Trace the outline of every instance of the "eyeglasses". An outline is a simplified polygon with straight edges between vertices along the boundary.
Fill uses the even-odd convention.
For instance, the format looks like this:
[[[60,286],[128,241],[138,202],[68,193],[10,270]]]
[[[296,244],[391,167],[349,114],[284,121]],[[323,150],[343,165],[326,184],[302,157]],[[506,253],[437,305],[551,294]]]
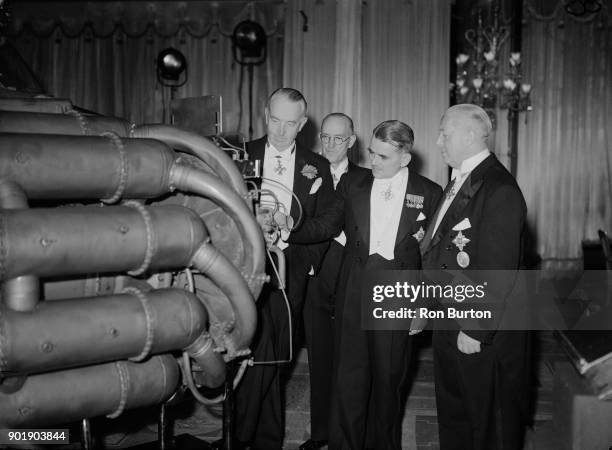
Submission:
[[[350,136],[345,137],[336,135],[337,136],[331,136],[327,134],[323,133],[320,133],[319,136],[320,140],[326,145],[330,143],[333,138],[334,145],[338,146],[342,144],[352,137]]]

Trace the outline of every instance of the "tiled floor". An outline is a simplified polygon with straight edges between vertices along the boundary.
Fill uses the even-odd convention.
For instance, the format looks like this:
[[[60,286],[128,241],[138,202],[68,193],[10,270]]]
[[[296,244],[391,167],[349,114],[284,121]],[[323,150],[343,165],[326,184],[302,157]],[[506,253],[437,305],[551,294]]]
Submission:
[[[403,437],[402,448],[409,450],[438,450],[437,422],[433,378],[432,350],[425,335],[419,338],[418,360],[414,365],[416,371],[403,422]],[[92,433],[97,439],[98,448],[122,448],[157,439],[156,415],[158,409],[153,409],[131,411],[125,414],[123,418],[113,421],[102,419],[92,420]],[[302,352],[290,375],[286,392],[286,426],[285,449],[296,449],[309,435],[309,381],[305,352]],[[541,335],[536,345],[537,359],[537,401],[535,407],[535,430],[545,430],[552,416],[552,387],[554,362],[566,358],[551,335]],[[196,403],[188,396],[179,406],[170,409],[169,413],[174,419],[174,435],[186,433],[211,442],[221,437],[221,422],[222,410],[220,406],[206,407]],[[541,442],[547,438],[536,438],[537,433],[531,430],[526,438],[525,450],[550,450]]]

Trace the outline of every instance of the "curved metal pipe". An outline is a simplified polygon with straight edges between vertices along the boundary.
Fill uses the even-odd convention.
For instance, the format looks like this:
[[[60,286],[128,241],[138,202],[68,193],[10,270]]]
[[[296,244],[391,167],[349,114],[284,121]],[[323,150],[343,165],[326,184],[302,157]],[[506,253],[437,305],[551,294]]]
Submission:
[[[262,232],[247,204],[241,199],[237,193],[229,188],[217,177],[183,164],[175,164],[170,173],[170,184],[177,189],[192,192],[206,197],[222,207],[225,212],[234,220],[238,227],[245,246],[245,255],[250,255],[250,260],[244,258],[242,275],[247,281],[249,287],[254,296],[258,296],[266,278],[264,273],[265,263],[265,247]]]
[[[227,297],[210,296],[206,303],[220,328],[213,326],[213,336],[219,344],[227,349],[229,356],[235,356],[248,345],[255,329],[256,316],[253,298],[241,274],[224,256],[210,245],[200,246],[206,236],[204,226],[196,212],[183,207],[173,205],[144,208],[150,218],[150,229],[138,210],[123,205],[103,208],[90,206],[80,207],[10,211],[0,212],[0,220],[4,223],[0,234],[0,243],[6,251],[0,257],[0,280],[27,274],[42,276],[55,276],[71,274],[122,272],[138,268],[149,257],[149,267],[153,270],[190,266],[191,262],[215,283]],[[87,249],[83,251],[83,242],[87,242]],[[154,246],[155,252],[149,251]]]
[[[190,154],[197,157],[210,167],[217,176],[222,179],[227,181],[233,188],[237,192],[246,200],[248,192],[242,176],[231,159],[225,152],[221,150],[210,140],[198,134],[172,126],[154,124],[156,125],[141,125],[133,129],[130,134],[130,137],[139,138],[149,138],[161,140],[173,148],[182,152]]]
[[[10,308],[19,311],[25,311],[32,310],[38,302],[40,297],[40,290],[39,279],[32,275],[25,275],[8,280],[3,284],[0,292],[2,301]],[[9,209],[28,209],[28,204],[27,198],[21,188],[14,182],[5,178],[0,178],[0,210]]]
[[[187,353],[197,364],[202,370],[199,374],[198,380],[202,385],[210,387],[218,387],[224,382],[226,374],[225,363],[219,352],[214,352],[213,341],[210,335],[207,333],[202,335],[192,344],[184,349]]]
[[[170,355],[160,355],[140,364],[125,362],[111,363],[29,376],[21,389],[11,393],[0,392],[0,428],[13,428],[40,427],[76,421],[86,417],[94,417],[107,414],[119,415],[123,409],[129,409],[157,404],[169,399],[177,388],[179,380],[179,370],[175,358]]]
[[[112,197],[120,190],[123,197],[141,199],[158,197],[168,193],[168,182],[170,169],[177,155],[164,143],[153,140],[126,139],[118,141],[98,136],[94,137],[30,134],[6,134],[0,134],[0,176],[12,180],[21,187],[29,199],[103,199]]]
[[[0,110],[7,111],[35,112],[46,113],[65,114],[73,110],[73,106],[69,99],[47,98],[39,98],[22,97],[18,98],[0,98]]]
[[[211,198],[235,221],[245,246],[241,268],[253,294],[258,295],[265,279],[264,269],[265,259],[263,236],[249,208],[241,197],[218,178],[201,170],[176,163],[169,169],[175,155],[165,144],[152,140],[134,139],[122,140],[126,150],[123,154],[114,142],[107,138],[6,134],[0,136],[0,147],[8,149],[0,154],[0,175],[9,176],[20,184],[30,198],[73,198],[78,195],[87,198],[102,198],[114,195],[120,186],[121,173],[127,171],[130,176],[125,179],[124,195],[143,198],[160,195],[174,187]],[[0,280],[25,274],[47,276],[131,270],[146,259],[147,248],[146,227],[141,218],[127,229],[137,228],[139,239],[125,239],[125,227],[99,216],[83,227],[81,222],[73,220],[76,208],[62,208],[59,215],[57,211],[43,210],[29,216],[14,216],[8,212],[0,215],[0,221],[7,222],[17,240],[7,238],[7,226],[0,226],[0,241],[12,246],[4,260],[0,260]],[[169,252],[167,261],[159,256],[164,247],[159,245],[150,269],[176,267],[187,263]],[[175,230],[167,235],[157,236],[156,243],[165,243],[183,234]],[[103,211],[104,217],[109,214],[110,208],[93,208],[89,211]],[[59,226],[46,227],[53,217]],[[80,242],[88,242],[85,253]],[[37,214],[44,214],[44,218],[35,220]],[[103,229],[99,225],[106,221],[107,226]],[[58,239],[49,230],[57,233]]]
[[[14,311],[0,307],[0,374],[28,374],[130,358],[143,359],[150,354],[157,354],[183,348],[197,348],[202,341],[201,335],[205,332],[208,316],[203,304],[195,295],[180,289],[161,289],[144,293],[125,294],[48,302],[41,302],[34,311],[26,313]],[[222,362],[221,355],[216,356]]]
[[[173,162],[175,155],[165,144],[154,140],[130,139],[122,141],[125,148],[125,160],[111,141],[104,138],[42,135],[0,134],[0,147],[7,150],[0,153],[0,177],[9,177],[23,187],[28,197],[44,199],[103,198],[114,196],[120,184],[122,170],[130,174],[125,179],[124,196],[132,198],[148,198],[161,196],[171,189],[176,188],[211,198],[216,203],[234,220],[244,241],[245,253],[251,252],[250,261],[244,260],[244,274],[254,295],[258,295],[262,287],[265,261],[265,250],[262,233],[252,213],[242,197],[216,177],[201,170]]]
[[[40,281],[38,277],[31,275],[22,275],[6,281],[2,284],[2,301],[7,307],[17,311],[30,311],[34,309],[39,301],[40,297]]]
[[[228,181],[237,192],[246,199],[247,189],[240,173],[229,156],[208,139],[195,133],[166,125],[144,125],[134,128],[129,122],[116,118],[84,115],[80,113],[55,114],[13,111],[0,111],[0,132],[13,133],[76,135],[88,135],[97,136],[104,132],[109,131],[116,133],[121,137],[148,138],[160,140],[181,151],[198,157],[207,165],[221,178]]]
[[[239,272],[226,257],[208,243],[204,243],[194,254],[192,262],[193,266],[211,279],[221,290],[232,304],[234,314],[228,315],[225,306],[226,302],[225,298],[215,295],[207,295],[203,299],[212,317],[209,330],[213,337],[223,348],[227,349],[227,355],[231,358],[248,353],[247,348],[256,329],[257,315],[255,304],[248,286]]]
[[[207,236],[206,230],[199,216],[192,210],[175,205],[142,208],[150,220],[149,224],[139,209],[125,206],[113,206],[109,207],[87,206],[64,208],[17,210],[6,210],[0,213],[0,246],[5,250],[0,256],[0,281],[23,275],[54,276],[93,273],[106,273],[138,270],[148,258],[150,270],[174,269],[188,266],[192,256]]]
[[[0,209],[29,209],[27,198],[25,194],[18,184],[8,178],[2,177],[0,180]]]
[[[75,111],[65,114],[42,113],[11,111],[0,111],[0,132],[37,134],[80,135],[98,136],[102,133],[110,131],[124,137],[128,136],[131,124],[125,120],[108,117],[83,114]]]
[[[221,289],[219,295],[205,298],[214,320],[211,332],[232,357],[246,352],[255,329],[256,313],[249,286],[257,296],[264,281],[265,252],[261,232],[248,206],[247,190],[240,175],[230,158],[204,137],[170,127],[141,127],[138,139],[119,139],[111,134],[103,138],[74,135],[96,135],[108,131],[127,137],[131,125],[118,119],[84,115],[73,111],[69,114],[0,113],[0,130],[14,133],[0,135],[0,174],[20,183],[29,197],[44,199],[84,199],[157,198],[176,188],[211,198],[235,221],[244,245],[240,273],[224,255],[207,243],[200,246],[207,234],[197,213],[178,207],[84,207],[0,212],[0,281],[10,288],[16,277],[71,275],[95,272],[107,273],[169,269],[193,264]],[[213,388],[225,379],[225,364],[205,329],[206,313],[201,302],[184,291],[162,290],[151,293],[43,302],[27,314],[0,307],[0,374],[44,371],[122,358],[144,358],[149,354],[182,348],[206,371],[200,379]],[[30,376],[23,385],[0,382],[0,391],[11,384],[11,398],[0,395],[0,404],[12,403],[30,394],[45,397],[36,403],[31,397],[11,411],[0,406],[0,425],[7,416],[6,426],[18,426],[11,417],[21,414],[30,426],[46,421],[57,423],[106,413],[111,381],[119,385],[120,395],[116,405],[127,406],[130,377],[153,376],[153,371],[138,375],[127,370],[123,363],[115,363],[116,377],[100,379],[78,372],[89,368]],[[201,170],[176,164],[176,154],[163,143],[141,138],[141,134],[163,140],[180,150],[200,158],[219,178]],[[82,403],[71,398],[79,383],[103,386],[90,392],[75,394],[86,399]],[[57,407],[73,409],[73,403],[81,410],[71,416],[56,412]],[[19,297],[22,288],[9,290],[18,306],[27,302]],[[143,399],[152,397],[149,387],[143,391]],[[41,410],[39,416],[29,414],[28,408]],[[60,382],[68,376],[74,381],[64,386]],[[34,382],[46,376],[38,388]],[[50,133],[32,136],[19,133]],[[232,184],[230,189],[221,180]]]

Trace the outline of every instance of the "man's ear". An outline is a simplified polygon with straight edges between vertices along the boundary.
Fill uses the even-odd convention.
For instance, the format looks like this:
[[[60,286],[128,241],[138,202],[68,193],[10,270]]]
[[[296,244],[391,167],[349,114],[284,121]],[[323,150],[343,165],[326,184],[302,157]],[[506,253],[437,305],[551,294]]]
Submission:
[[[268,124],[269,120],[269,111],[268,107],[265,107],[264,111],[265,117],[265,123]]]
[[[401,167],[407,167],[407,166],[411,160],[412,155],[408,152],[403,152],[402,156],[401,157]]]
[[[466,144],[469,146],[470,146],[474,143],[476,139],[476,135],[475,131],[471,128],[470,128],[465,135]]]
[[[357,136],[354,134],[350,136],[348,144],[348,148],[351,148],[355,144]]]
[[[301,117],[298,129],[298,132],[302,130],[304,126],[307,122],[308,120],[307,116]]]

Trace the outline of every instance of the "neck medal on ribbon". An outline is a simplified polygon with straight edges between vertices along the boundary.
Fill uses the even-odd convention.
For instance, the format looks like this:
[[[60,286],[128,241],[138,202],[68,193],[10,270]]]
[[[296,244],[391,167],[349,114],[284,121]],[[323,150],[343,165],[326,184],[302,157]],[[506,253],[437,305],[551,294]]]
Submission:
[[[393,197],[392,187],[391,182],[383,192],[381,192],[381,195],[384,201],[388,201],[392,199]]]

